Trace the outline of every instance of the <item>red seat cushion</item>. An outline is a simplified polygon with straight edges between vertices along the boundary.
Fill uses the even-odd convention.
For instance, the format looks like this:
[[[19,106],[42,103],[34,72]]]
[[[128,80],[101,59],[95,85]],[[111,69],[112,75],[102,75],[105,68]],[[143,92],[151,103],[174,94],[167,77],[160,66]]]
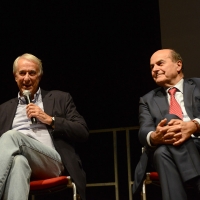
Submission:
[[[158,173],[156,172],[150,172],[150,178],[151,180],[155,180],[158,181],[159,179]]]
[[[68,180],[66,176],[59,176],[61,177],[57,177],[48,179],[41,180],[31,181],[30,184],[30,190],[39,190],[51,188],[59,185],[63,185],[66,184],[67,186]]]

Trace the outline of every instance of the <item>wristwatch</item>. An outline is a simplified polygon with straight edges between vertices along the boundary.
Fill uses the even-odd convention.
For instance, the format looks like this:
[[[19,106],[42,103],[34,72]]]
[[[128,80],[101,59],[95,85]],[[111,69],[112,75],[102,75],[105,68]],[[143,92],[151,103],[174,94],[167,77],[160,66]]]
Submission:
[[[196,134],[197,133],[199,133],[200,131],[200,125],[196,120],[192,120],[192,122],[194,122],[197,128]]]
[[[55,117],[52,117],[52,121],[50,125],[51,126],[53,127],[55,122]]]

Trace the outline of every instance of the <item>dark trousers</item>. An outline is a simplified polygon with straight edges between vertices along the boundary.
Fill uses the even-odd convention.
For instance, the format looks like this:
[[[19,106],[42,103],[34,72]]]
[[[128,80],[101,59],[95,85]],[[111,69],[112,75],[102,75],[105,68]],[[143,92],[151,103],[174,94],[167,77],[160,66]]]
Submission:
[[[180,145],[181,146],[165,145],[161,145],[155,150],[153,160],[154,166],[158,172],[160,179],[162,191],[162,196],[163,200],[187,200],[187,196],[184,187],[184,183],[190,180],[195,177],[200,176],[200,139],[194,139],[192,138]]]

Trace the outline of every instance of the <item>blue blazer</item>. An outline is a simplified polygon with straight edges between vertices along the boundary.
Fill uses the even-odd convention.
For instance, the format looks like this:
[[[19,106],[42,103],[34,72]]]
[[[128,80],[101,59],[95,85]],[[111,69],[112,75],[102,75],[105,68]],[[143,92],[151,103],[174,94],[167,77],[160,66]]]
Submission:
[[[146,138],[148,133],[155,130],[158,123],[168,115],[169,111],[169,104],[167,99],[167,95],[165,91],[162,87],[153,90],[148,93],[140,98],[139,107],[139,118],[140,128],[138,136],[140,141],[142,145],[147,147],[145,152],[143,153],[137,166],[135,170],[135,174],[133,188],[133,193],[135,193],[141,186],[145,176],[148,159],[151,151],[148,146]],[[184,103],[186,111],[188,115],[191,119],[198,118],[200,119],[200,78],[191,78],[189,79],[185,79],[183,85],[183,89]]]
[[[43,100],[44,112],[51,116],[55,116],[55,127],[54,131],[50,126],[47,125],[47,128],[53,140],[54,145],[56,149],[60,155],[64,165],[66,169],[72,178],[76,185],[79,193],[82,199],[85,200],[85,196],[86,178],[84,170],[83,170],[81,161],[79,157],[76,153],[73,144],[78,142],[82,142],[86,141],[89,135],[88,129],[85,121],[81,115],[77,111],[71,96],[71,94],[60,91],[47,91],[41,90],[42,98]],[[0,105],[0,136],[4,133],[12,128],[12,123],[15,116],[16,111],[18,103],[18,98],[14,98]]]

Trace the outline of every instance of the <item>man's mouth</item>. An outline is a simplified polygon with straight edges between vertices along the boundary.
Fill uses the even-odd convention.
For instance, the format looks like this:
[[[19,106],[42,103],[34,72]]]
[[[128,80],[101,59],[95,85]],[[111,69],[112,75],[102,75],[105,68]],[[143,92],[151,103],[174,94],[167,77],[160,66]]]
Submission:
[[[23,87],[27,89],[31,87],[31,85],[23,85]]]
[[[156,76],[156,78],[165,74],[161,73],[157,73]]]

